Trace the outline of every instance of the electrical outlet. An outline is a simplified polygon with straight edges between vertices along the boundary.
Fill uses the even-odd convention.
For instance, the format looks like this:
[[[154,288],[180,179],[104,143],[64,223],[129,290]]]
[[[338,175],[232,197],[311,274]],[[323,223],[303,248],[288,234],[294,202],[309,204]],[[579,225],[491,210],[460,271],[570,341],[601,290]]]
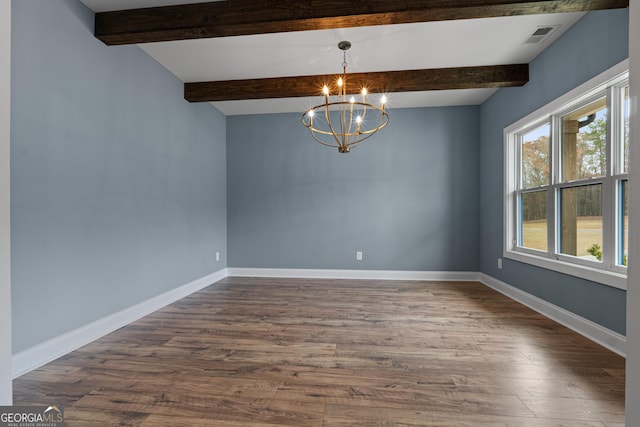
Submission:
[[[356,260],[358,261],[362,261],[363,259],[363,252],[361,251],[356,251]]]
[[[218,250],[215,255],[216,259],[216,261],[220,261],[220,253]]]
[[[502,269],[502,258],[498,258],[497,263],[497,265],[498,269]]]

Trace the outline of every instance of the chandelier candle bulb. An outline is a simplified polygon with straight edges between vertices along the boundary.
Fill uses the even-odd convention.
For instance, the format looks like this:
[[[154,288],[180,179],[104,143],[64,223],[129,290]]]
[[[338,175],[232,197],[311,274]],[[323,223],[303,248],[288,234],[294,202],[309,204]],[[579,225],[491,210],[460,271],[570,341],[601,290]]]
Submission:
[[[337,76],[336,85],[338,89],[336,95],[331,95],[327,83],[322,87],[323,103],[310,108],[303,114],[301,120],[304,126],[308,128],[314,140],[324,145],[338,148],[339,153],[346,153],[350,152],[351,147],[368,138],[386,126],[389,120],[389,116],[385,110],[386,96],[382,95],[380,99],[380,105],[369,104],[366,99],[368,92],[365,86],[360,91],[360,102],[353,96],[348,97],[346,52],[351,46],[351,42],[343,41],[337,45],[343,52],[343,72],[341,76]],[[377,114],[377,119],[370,117],[364,120],[368,110],[372,110],[368,115]],[[316,112],[321,114],[314,120]]]

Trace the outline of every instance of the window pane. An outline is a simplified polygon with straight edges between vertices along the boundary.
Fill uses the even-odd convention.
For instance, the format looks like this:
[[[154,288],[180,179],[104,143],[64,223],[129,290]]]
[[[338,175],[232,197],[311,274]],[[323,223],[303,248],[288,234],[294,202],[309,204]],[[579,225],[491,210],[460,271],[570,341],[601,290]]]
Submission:
[[[606,107],[606,98],[603,98],[562,117],[562,141],[561,148],[562,164],[562,182],[604,176],[606,169],[607,112]]]
[[[561,253],[602,262],[602,234],[603,230],[602,213],[602,184],[561,189]]]
[[[549,184],[550,156],[550,125],[547,123],[526,133],[521,136],[521,160],[522,164],[521,188],[529,188],[541,186]]]
[[[525,193],[521,193],[520,206],[520,246],[538,250],[547,251],[547,190]]]
[[[618,258],[617,264],[620,265],[627,266],[628,242],[628,180],[624,180],[620,182],[620,195],[619,199],[620,201],[619,214],[618,231],[619,235],[618,239],[619,243]]]
[[[628,158],[629,136],[629,125],[630,109],[629,90],[628,86],[624,88],[624,139],[623,143],[624,163],[624,172],[627,173],[628,171]]]

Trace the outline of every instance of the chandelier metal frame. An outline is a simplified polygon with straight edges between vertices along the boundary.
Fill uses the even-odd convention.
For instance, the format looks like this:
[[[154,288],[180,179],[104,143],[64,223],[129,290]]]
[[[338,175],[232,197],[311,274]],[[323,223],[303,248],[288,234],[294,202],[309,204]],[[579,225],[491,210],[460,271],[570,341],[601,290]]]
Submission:
[[[323,88],[324,103],[317,105],[306,110],[302,115],[301,120],[304,126],[308,128],[313,138],[318,142],[326,146],[337,148],[340,153],[347,153],[360,142],[370,137],[389,123],[389,116],[385,109],[386,95],[381,96],[379,105],[367,103],[367,88],[362,88],[359,101],[353,95],[348,99],[347,82],[347,69],[346,52],[351,46],[350,41],[341,41],[338,45],[339,49],[343,51],[343,74],[337,78],[338,93],[334,95],[330,94],[328,86],[325,84]],[[373,110],[376,115],[373,122],[367,124],[366,117],[368,110]]]

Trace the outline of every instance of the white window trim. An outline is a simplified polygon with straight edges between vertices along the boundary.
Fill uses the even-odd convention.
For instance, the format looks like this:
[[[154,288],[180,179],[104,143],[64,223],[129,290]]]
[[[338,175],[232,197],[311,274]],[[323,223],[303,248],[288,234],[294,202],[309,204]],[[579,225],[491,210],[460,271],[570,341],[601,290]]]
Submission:
[[[530,127],[536,123],[542,123],[555,114],[566,109],[568,105],[580,102],[587,99],[600,90],[602,85],[611,84],[622,79],[629,69],[629,63],[627,59],[591,79],[546,105],[533,112],[504,129],[504,184],[503,257],[596,282],[621,289],[627,289],[627,278],[626,271],[617,268],[607,270],[590,266],[588,262],[559,254],[551,258],[548,253],[519,247],[513,243],[517,240],[516,227],[517,217],[516,213],[517,205],[516,195],[519,161],[515,134],[525,128]]]

